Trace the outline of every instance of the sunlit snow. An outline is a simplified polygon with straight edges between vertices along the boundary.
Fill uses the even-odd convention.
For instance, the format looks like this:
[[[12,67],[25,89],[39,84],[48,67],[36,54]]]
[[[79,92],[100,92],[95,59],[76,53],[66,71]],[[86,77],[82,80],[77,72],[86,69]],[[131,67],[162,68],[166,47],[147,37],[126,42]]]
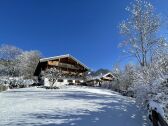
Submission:
[[[53,126],[57,125],[62,126],[71,126],[69,125],[78,126],[137,126],[149,126],[145,114],[140,110],[138,108],[135,104],[134,100],[130,98],[124,97],[114,92],[108,90],[96,88],[80,87],[76,87],[72,86],[70,87],[66,87],[62,89],[52,90],[48,90],[40,88],[32,88],[16,89],[7,91],[0,94],[0,126],[31,126],[35,125],[36,126]]]

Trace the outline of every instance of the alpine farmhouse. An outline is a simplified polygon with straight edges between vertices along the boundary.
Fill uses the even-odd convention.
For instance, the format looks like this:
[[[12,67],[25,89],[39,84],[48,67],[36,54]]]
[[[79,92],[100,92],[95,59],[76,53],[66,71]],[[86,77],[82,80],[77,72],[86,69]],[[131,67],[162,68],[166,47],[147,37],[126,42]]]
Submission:
[[[84,82],[84,73],[88,71],[89,69],[88,67],[74,57],[69,54],[64,55],[57,56],[45,58],[40,59],[40,60],[36,68],[34,75],[36,76],[40,76],[42,72],[48,70],[46,69],[55,68],[58,70],[62,73],[63,73],[63,76],[59,77],[55,82],[53,86],[56,86],[70,84],[78,84]],[[48,81],[46,77],[44,80],[44,85],[46,81]]]

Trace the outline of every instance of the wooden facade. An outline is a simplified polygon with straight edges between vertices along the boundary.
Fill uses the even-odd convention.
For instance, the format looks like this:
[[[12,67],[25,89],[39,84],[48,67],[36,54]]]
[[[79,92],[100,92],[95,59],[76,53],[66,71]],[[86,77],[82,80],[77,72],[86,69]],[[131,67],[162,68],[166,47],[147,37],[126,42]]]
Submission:
[[[74,80],[74,83],[78,83],[80,81],[77,79],[81,79],[83,76],[85,72],[89,70],[88,67],[72,56],[68,54],[66,55],[64,55],[52,57],[40,59],[39,63],[38,64],[34,74],[35,76],[39,76],[41,72],[51,68],[55,68],[59,70],[60,72],[64,74],[64,78],[73,78],[78,80]]]

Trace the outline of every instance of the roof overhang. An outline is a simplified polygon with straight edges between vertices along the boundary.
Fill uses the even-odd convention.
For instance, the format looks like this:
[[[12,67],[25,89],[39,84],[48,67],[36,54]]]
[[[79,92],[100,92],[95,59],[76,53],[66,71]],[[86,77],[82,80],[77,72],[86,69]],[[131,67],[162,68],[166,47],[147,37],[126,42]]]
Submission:
[[[40,59],[40,62],[47,62],[47,61],[59,59],[64,58],[70,58],[74,60],[76,62],[82,66],[86,69],[89,70],[89,68],[84,64],[71,55],[69,54],[65,54],[67,55],[61,55],[52,57],[44,58]]]

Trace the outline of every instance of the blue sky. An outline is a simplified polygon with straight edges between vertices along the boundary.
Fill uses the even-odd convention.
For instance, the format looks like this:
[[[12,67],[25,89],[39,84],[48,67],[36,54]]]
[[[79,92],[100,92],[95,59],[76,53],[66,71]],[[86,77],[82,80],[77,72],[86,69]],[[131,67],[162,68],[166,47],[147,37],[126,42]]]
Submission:
[[[59,55],[68,53],[79,59],[89,67],[94,70],[101,68],[105,68],[112,69],[113,64],[119,63],[122,65],[128,62],[132,62],[127,59],[122,57],[121,51],[118,47],[118,43],[122,41],[119,31],[118,26],[121,21],[127,18],[128,14],[125,10],[125,7],[133,0],[65,0],[0,0],[0,43],[5,43],[14,45],[25,50],[37,50],[41,51],[44,57]],[[152,2],[155,6],[157,11],[164,15],[168,15],[168,0],[153,0]]]

